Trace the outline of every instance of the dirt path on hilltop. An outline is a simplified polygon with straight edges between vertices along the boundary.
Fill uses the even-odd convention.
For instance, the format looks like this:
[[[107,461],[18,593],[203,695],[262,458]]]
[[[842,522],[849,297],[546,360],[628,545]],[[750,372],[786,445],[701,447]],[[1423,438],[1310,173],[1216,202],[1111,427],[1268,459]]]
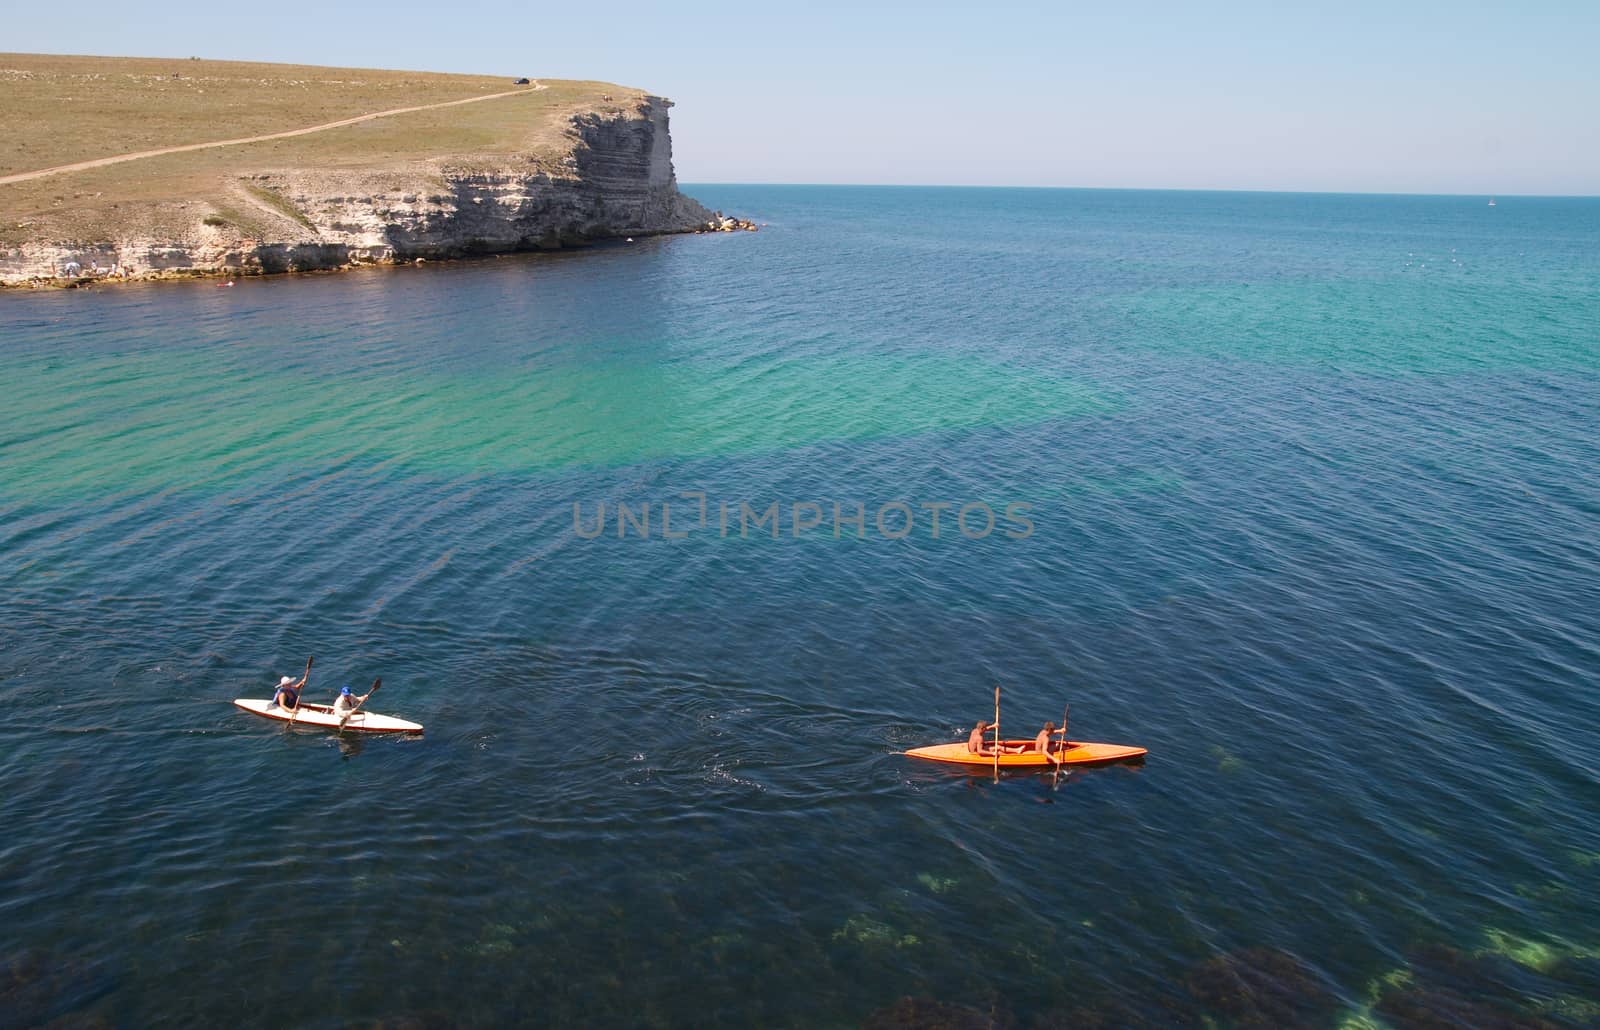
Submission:
[[[396,115],[456,106],[535,92],[549,88],[535,80],[529,88],[438,103],[389,110],[362,115],[309,127],[251,137],[176,146],[91,160],[33,171],[0,176],[0,185],[32,180],[52,175],[92,169],[134,160],[205,149],[232,146],[300,136]]]

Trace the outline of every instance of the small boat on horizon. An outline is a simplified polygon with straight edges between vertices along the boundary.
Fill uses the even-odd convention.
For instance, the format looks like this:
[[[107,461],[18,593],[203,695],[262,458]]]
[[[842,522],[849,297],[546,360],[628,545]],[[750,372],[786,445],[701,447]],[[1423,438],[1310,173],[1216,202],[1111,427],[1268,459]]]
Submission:
[[[1488,202],[1487,206],[1492,207],[1496,206],[1496,202],[1494,198],[1495,197],[1491,197]]]

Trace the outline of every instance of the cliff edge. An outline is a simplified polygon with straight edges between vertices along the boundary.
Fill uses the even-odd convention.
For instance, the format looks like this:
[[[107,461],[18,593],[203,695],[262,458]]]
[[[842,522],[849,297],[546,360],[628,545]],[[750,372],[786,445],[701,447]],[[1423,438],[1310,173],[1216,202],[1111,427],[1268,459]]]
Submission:
[[[0,281],[7,285],[80,283],[103,277],[153,278],[274,273],[568,247],[610,238],[754,228],[750,223],[723,217],[679,192],[673,168],[667,99],[602,83],[509,84],[508,79],[424,84],[411,89],[427,101],[495,83],[496,93],[448,99],[394,113],[363,114],[312,131],[280,128],[301,114],[290,105],[262,127],[281,130],[244,140],[196,143],[185,140],[171,111],[183,101],[181,74],[211,85],[211,94],[245,90],[239,83],[266,66],[217,65],[230,73],[185,68],[162,81],[162,131],[138,138],[179,144],[135,159],[122,152],[107,167],[94,167],[117,139],[64,155],[91,159],[49,176],[14,166],[0,170],[0,196]],[[362,80],[363,93],[346,88],[329,114],[372,103],[373,81]],[[196,84],[187,97],[201,110],[224,103]],[[276,91],[293,78],[257,78]],[[11,71],[0,66],[0,89]]]

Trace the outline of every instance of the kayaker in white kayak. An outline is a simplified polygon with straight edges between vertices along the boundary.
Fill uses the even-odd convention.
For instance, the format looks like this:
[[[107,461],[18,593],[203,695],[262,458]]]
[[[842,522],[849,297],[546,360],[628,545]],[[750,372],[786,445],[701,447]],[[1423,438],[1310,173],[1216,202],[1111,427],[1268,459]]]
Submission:
[[[370,694],[362,695],[355,695],[347,684],[342,688],[334,704],[333,714],[340,719],[341,725],[347,720],[357,707],[365,701]]]
[[[296,681],[289,677],[283,676],[268,707],[278,706],[292,712],[297,709],[301,691],[308,677],[302,676],[300,680]]]

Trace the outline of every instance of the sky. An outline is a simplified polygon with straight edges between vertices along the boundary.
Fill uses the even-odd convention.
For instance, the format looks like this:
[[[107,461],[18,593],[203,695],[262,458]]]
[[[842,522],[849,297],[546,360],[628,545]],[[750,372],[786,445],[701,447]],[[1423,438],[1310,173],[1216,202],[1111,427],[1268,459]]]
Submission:
[[[1071,2],[755,4],[692,0],[661,4],[453,0],[449,3],[279,0],[273,4],[92,2],[68,17],[53,5],[0,0],[0,52],[167,56],[607,80],[671,97],[675,163],[681,182],[936,184],[1494,194],[1600,195],[1600,2],[1503,4],[1412,2],[1286,3]]]

